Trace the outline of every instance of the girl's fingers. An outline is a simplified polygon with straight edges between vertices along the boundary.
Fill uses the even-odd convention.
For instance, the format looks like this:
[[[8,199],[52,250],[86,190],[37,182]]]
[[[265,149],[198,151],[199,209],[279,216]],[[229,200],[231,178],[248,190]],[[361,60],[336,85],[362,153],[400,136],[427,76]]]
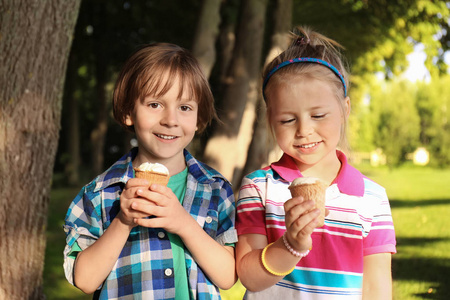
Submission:
[[[286,227],[292,226],[290,225],[301,216],[314,208],[315,205],[313,201],[309,200],[308,201],[304,201],[297,204],[293,206],[289,205],[290,209],[286,210],[285,211],[285,222]]]
[[[284,210],[287,211],[288,211],[293,207],[303,202],[304,202],[304,198],[301,196],[299,197],[295,197],[291,199],[290,199],[284,203]]]
[[[293,222],[289,228],[293,235],[297,235],[301,232],[304,235],[311,235],[318,223],[318,219],[316,218],[320,215],[320,211],[319,209],[316,209],[304,214],[298,218]]]

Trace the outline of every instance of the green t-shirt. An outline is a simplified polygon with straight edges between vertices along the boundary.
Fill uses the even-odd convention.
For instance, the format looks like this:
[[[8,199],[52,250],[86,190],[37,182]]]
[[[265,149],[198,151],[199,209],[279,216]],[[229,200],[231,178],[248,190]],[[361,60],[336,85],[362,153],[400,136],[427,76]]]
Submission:
[[[184,249],[184,244],[179,236],[168,232],[168,236],[171,243],[174,261],[175,290],[176,292],[175,299],[178,300],[191,299],[190,295],[188,283],[187,272]],[[173,192],[177,197],[182,204],[186,190],[188,170],[186,167],[183,171],[170,177],[168,187],[172,189]]]

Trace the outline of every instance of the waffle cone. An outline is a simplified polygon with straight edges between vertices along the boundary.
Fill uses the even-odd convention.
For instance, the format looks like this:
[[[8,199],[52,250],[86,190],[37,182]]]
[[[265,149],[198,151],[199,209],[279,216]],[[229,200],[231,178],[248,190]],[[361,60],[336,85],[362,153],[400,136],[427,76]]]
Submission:
[[[149,181],[149,185],[153,184],[157,184],[166,186],[169,180],[169,176],[166,174],[159,173],[146,171],[142,171],[135,169],[135,177],[145,179]]]
[[[325,212],[325,201],[326,185],[322,181],[318,181],[314,183],[292,185],[289,187],[292,197],[296,197],[301,196],[306,200],[312,200],[315,202],[316,206],[320,211],[318,228],[324,226]]]

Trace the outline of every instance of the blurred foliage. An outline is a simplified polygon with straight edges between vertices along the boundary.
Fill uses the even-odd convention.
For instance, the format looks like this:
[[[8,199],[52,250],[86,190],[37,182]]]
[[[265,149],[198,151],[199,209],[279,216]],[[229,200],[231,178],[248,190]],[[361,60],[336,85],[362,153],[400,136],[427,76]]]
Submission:
[[[450,139],[446,130],[440,130],[446,124],[448,100],[438,96],[447,95],[443,75],[447,70],[442,56],[450,46],[448,23],[450,15],[448,1],[402,0],[391,1],[383,0],[341,0],[331,1],[293,0],[293,25],[307,25],[336,40],[346,48],[344,54],[348,59],[351,70],[351,85],[352,111],[349,128],[353,151],[369,151],[395,138],[394,142],[384,148],[394,165],[404,161],[404,153],[419,144],[424,145],[437,156],[435,160],[438,164],[450,165],[448,146]],[[107,100],[111,99],[114,81],[118,71],[125,60],[138,45],[153,42],[172,42],[189,49],[193,40],[202,0],[179,0],[169,1],[143,0],[137,1],[113,0],[109,1],[93,0],[83,0],[75,32],[71,55],[71,63],[67,71],[75,75],[66,85],[65,101],[72,96],[79,105],[82,174],[88,174],[91,157],[90,132],[94,128],[98,103],[96,97],[96,68],[103,64],[107,71]],[[425,84],[419,91],[411,84],[396,88],[388,83],[390,89],[382,90],[376,75],[384,74],[385,82],[392,81],[407,68],[407,55],[412,52],[416,43],[423,43],[427,56],[426,65],[432,77],[432,85]],[[115,161],[128,147],[124,130],[110,118],[105,150],[105,168]],[[65,141],[71,138],[67,130],[70,111],[64,102],[60,145],[55,166],[55,172],[62,172],[67,159]],[[239,0],[224,0],[221,9],[222,22],[231,24],[239,18]],[[215,97],[220,101],[222,90],[219,69],[216,65],[210,80]],[[271,18],[267,18],[265,39],[270,39]],[[193,147],[202,147],[202,143],[194,142]],[[269,8],[274,6],[274,1],[269,1]],[[217,66],[222,61],[218,55]]]

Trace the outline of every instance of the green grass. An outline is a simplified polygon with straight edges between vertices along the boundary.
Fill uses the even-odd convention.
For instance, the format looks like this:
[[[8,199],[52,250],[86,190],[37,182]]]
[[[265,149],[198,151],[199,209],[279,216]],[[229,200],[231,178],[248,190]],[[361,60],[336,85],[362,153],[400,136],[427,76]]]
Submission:
[[[411,167],[405,167],[393,170],[381,168],[360,167],[363,173],[386,188],[391,204],[397,238],[397,253],[393,257],[394,299],[399,300],[432,299],[450,299],[450,170],[439,170],[427,168]],[[44,290],[48,300],[63,299],[91,299],[66,282],[62,267],[62,253],[65,242],[62,228],[63,220],[69,204],[79,189],[53,189],[51,197],[47,235],[47,245],[44,275]],[[238,284],[233,289],[223,292],[223,299],[228,300],[242,299],[243,287]]]

